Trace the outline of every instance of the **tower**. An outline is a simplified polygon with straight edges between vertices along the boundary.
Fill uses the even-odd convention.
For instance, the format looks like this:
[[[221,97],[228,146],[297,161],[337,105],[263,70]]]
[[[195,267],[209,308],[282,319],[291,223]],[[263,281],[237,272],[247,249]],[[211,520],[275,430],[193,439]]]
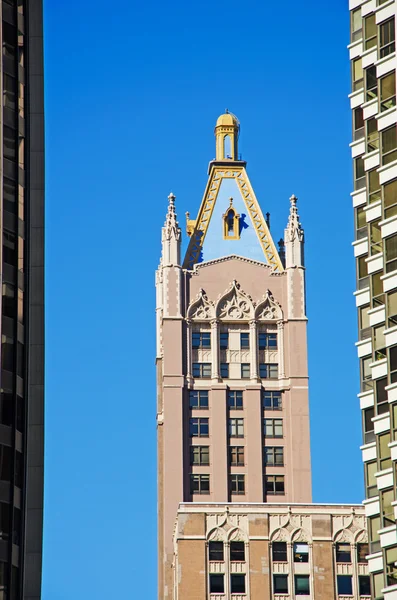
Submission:
[[[298,215],[296,197],[292,195],[285,235],[285,262],[277,250],[246,171],[246,162],[240,159],[238,151],[239,122],[235,116],[228,112],[218,118],[215,129],[216,157],[209,165],[208,180],[196,219],[187,214],[186,228],[189,241],[184,258],[180,258],[181,232],[176,217],[175,196],[170,193],[166,218],[162,233],[162,255],[156,275],[159,558],[159,600],[231,600],[269,600],[274,597],[292,598],[293,592],[309,598],[316,588],[316,600],[330,600],[335,595],[337,570],[333,563],[333,546],[352,527],[362,543],[365,539],[363,516],[359,507],[314,507],[311,503],[311,485],[305,297],[304,234]],[[358,581],[356,577],[354,598],[358,598]],[[357,562],[351,553],[351,570]],[[327,569],[329,579],[320,574]]]
[[[2,285],[1,322],[0,487],[0,597],[5,600],[18,599],[40,600],[41,592],[42,524],[43,520],[44,402],[44,141],[42,21],[42,0],[3,0],[2,5],[2,49],[1,73],[2,85],[1,126],[2,130],[0,199],[1,207],[1,281]]]
[[[354,189],[351,194],[355,220],[355,238],[353,246],[357,269],[357,283],[354,295],[358,312],[358,340],[356,344],[360,366],[360,388],[358,396],[362,415],[363,437],[362,454],[365,478],[365,507],[368,518],[369,544],[369,569],[372,574],[372,598],[397,599],[396,463],[397,459],[397,332],[397,136],[395,26],[397,4],[395,0],[371,2],[350,0],[351,40],[349,47],[352,70],[352,91],[349,97],[353,116],[353,137],[351,147],[354,171]]]

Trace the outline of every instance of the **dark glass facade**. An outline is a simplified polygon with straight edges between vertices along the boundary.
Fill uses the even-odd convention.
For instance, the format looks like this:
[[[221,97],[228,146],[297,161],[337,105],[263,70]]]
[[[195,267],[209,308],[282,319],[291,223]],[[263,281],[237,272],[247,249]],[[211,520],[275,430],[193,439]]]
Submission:
[[[2,136],[1,177],[1,260],[2,276],[1,331],[0,466],[0,600],[39,599],[41,594],[42,526],[43,497],[44,399],[44,144],[42,6],[41,0],[2,0],[2,107],[1,120]]]

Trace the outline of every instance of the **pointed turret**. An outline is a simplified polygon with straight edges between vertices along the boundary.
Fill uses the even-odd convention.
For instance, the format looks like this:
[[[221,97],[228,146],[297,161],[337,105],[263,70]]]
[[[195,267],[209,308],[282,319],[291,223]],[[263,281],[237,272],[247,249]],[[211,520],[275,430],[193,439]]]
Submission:
[[[290,199],[291,206],[287,227],[285,230],[285,252],[286,268],[297,267],[304,267],[304,231],[299,220],[299,217],[297,209],[297,197],[293,194]]]
[[[171,265],[180,265],[181,230],[178,224],[175,207],[175,197],[173,193],[170,193],[168,197],[169,202],[168,209],[164,226],[162,230],[162,262],[163,266]]]

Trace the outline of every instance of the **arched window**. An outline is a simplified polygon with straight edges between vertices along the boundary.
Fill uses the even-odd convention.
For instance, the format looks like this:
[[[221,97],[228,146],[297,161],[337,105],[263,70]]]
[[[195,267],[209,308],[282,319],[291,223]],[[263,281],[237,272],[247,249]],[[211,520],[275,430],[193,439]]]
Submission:
[[[239,239],[239,216],[236,212],[232,205],[232,197],[230,200],[230,206],[226,213],[223,216],[224,239],[232,240]]]
[[[223,154],[224,158],[231,159],[232,157],[232,152],[231,139],[229,135],[225,135],[223,142],[224,146],[224,150]]]

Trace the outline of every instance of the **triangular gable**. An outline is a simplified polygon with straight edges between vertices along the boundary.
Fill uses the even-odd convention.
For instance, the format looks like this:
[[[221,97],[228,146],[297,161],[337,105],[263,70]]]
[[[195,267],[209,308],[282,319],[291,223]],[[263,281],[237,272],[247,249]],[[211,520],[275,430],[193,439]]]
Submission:
[[[196,221],[188,220],[188,229],[192,232],[184,263],[184,268],[192,269],[194,265],[204,260],[208,260],[229,254],[237,253],[256,260],[265,260],[275,271],[283,271],[283,267],[260,207],[249,181],[245,168],[241,164],[229,167],[212,164],[210,174],[197,219]],[[218,199],[222,185],[229,190],[234,186],[233,199],[233,208],[244,210],[246,232],[241,229],[241,238],[246,243],[240,244],[223,238],[222,231],[222,212],[229,209],[224,197]],[[208,235],[208,253],[204,243]],[[244,250],[240,252],[243,245]]]

